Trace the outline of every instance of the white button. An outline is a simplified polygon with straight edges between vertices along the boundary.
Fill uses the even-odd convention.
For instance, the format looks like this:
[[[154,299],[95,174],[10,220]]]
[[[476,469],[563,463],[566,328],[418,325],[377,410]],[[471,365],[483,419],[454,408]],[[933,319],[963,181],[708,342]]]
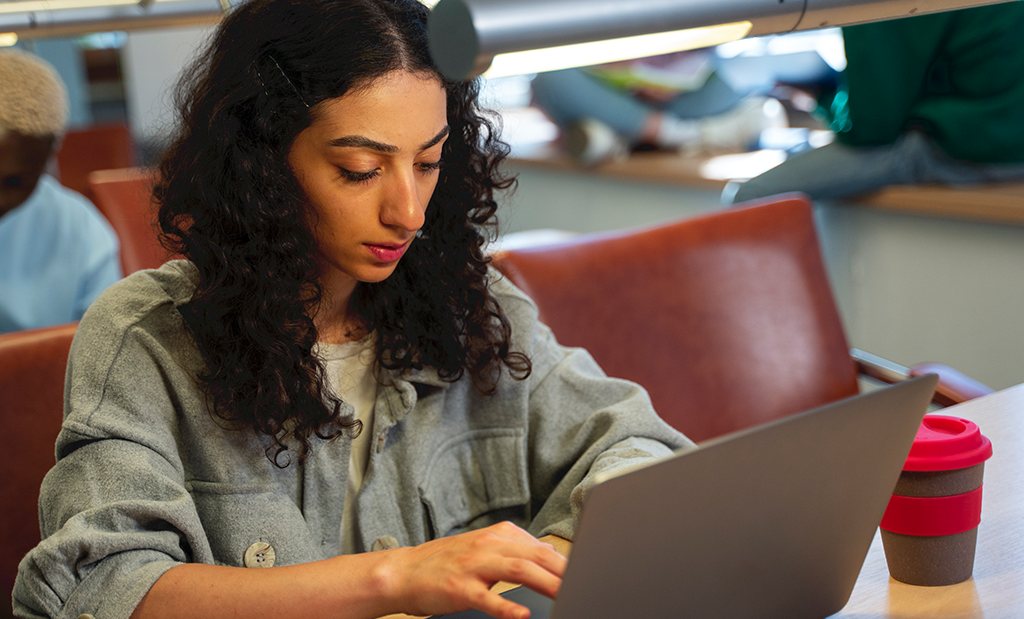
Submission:
[[[264,541],[259,541],[250,545],[244,553],[243,562],[245,567],[252,568],[268,568],[273,567],[275,561],[276,555],[275,551],[272,545]]]
[[[371,547],[372,551],[390,550],[399,547],[399,543],[395,537],[389,535],[385,535],[375,540]]]

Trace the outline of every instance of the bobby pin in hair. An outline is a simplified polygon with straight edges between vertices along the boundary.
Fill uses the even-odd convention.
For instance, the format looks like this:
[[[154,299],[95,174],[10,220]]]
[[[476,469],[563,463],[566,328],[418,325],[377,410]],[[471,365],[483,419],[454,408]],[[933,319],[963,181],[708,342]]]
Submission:
[[[287,82],[293,91],[306,108],[309,109],[310,107],[291,80],[284,71],[274,56],[270,54],[268,54],[269,59],[273,62],[282,76]]]

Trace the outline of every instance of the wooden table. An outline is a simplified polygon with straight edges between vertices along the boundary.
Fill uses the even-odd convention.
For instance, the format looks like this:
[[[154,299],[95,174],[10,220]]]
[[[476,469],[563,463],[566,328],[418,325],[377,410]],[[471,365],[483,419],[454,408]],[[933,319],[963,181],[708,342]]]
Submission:
[[[992,439],[994,455],[986,464],[982,516],[973,578],[963,583],[941,587],[923,587],[907,585],[889,578],[880,537],[876,535],[847,607],[833,617],[850,619],[891,618],[1005,619],[1024,618],[1024,383],[985,397],[942,410],[941,414],[963,417],[978,424],[983,434]],[[566,556],[572,547],[569,542],[555,538],[556,548]],[[401,619],[408,615],[390,615],[387,619]],[[498,585],[503,591],[509,585]]]

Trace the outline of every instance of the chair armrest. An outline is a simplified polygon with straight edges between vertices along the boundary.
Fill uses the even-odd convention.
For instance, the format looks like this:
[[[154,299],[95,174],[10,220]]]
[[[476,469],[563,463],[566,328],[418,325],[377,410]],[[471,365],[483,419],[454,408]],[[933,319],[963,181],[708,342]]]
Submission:
[[[850,352],[860,374],[887,384],[891,384],[929,373],[938,374],[939,382],[932,400],[936,404],[946,407],[994,392],[991,388],[947,365],[935,363],[922,363],[907,367],[859,349],[853,348]]]
[[[935,363],[921,363],[910,367],[910,376],[918,376],[931,373],[939,375],[939,381],[933,401],[943,406],[950,406],[968,400],[992,393],[993,389],[982,383],[945,364]]]
[[[887,359],[856,348],[851,348],[850,354],[856,365],[858,373],[878,381],[888,384],[893,384],[910,378],[910,369]]]

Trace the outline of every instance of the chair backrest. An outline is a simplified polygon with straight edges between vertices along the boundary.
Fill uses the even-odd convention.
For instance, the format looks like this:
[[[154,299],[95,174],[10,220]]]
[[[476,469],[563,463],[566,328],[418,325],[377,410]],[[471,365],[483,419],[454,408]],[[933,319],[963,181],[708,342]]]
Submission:
[[[125,275],[142,269],[157,268],[172,257],[160,243],[156,225],[156,211],[152,196],[152,189],[157,177],[155,170],[139,168],[124,169],[95,171],[89,175],[89,183],[96,206],[112,225],[120,241],[122,267]]]
[[[0,335],[0,434],[4,439],[5,460],[9,463],[0,479],[0,499],[4,508],[0,511],[0,545],[5,551],[0,557],[0,592],[6,592],[9,601],[19,561],[39,540],[38,497],[42,479],[55,462],[55,442],[62,420],[63,398],[67,360],[76,324],[58,326]]]
[[[695,440],[703,440],[851,395],[858,392],[857,376],[823,264],[808,201],[792,194],[753,206],[740,207],[638,231],[585,236],[546,247],[505,251],[495,256],[495,265],[538,303],[541,316],[563,344],[588,348],[609,375],[630,379],[646,387],[658,412],[666,421]]]
[[[87,175],[96,170],[132,167],[136,164],[136,154],[134,141],[127,125],[123,123],[111,123],[79,128],[69,130],[64,136],[56,156],[60,182],[65,186],[91,198]]]

